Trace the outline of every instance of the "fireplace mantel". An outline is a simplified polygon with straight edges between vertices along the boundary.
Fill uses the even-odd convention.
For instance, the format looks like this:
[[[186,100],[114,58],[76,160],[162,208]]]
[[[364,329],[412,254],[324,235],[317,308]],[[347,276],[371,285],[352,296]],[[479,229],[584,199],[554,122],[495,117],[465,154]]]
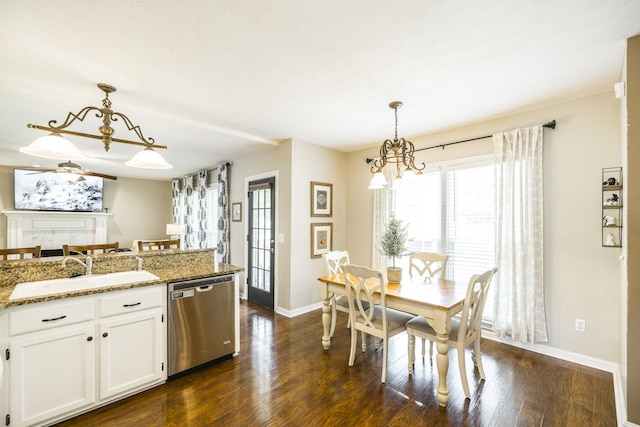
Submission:
[[[44,249],[60,249],[65,244],[83,245],[107,243],[107,221],[111,213],[93,212],[69,212],[47,211],[12,211],[1,211],[7,218],[7,248],[40,246]]]

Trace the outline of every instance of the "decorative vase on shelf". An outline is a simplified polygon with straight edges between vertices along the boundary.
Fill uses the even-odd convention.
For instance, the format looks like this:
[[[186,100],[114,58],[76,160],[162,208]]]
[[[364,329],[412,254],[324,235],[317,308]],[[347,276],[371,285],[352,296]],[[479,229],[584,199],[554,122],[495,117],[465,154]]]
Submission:
[[[384,231],[380,237],[380,252],[384,255],[391,258],[392,262],[391,266],[387,268],[387,281],[390,283],[400,283],[402,279],[402,268],[396,267],[395,260],[396,257],[401,257],[407,254],[408,230],[408,226],[403,224],[403,221],[399,220],[392,214],[389,220],[385,225]]]
[[[605,245],[608,246],[616,246],[617,243],[615,237],[612,233],[609,233],[607,236]]]

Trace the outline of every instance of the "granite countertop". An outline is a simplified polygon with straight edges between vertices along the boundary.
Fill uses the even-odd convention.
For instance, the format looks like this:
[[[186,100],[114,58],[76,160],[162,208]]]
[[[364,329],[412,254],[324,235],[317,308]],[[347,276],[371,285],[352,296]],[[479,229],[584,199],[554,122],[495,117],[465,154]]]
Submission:
[[[215,263],[206,262],[206,263],[175,265],[164,268],[145,268],[143,269],[158,276],[160,280],[154,281],[147,281],[107,287],[48,295],[37,297],[27,298],[10,301],[9,298],[15,286],[0,286],[0,310],[9,307],[67,298],[71,297],[115,291],[172,282],[189,280],[207,277],[243,272],[244,268],[222,263]]]

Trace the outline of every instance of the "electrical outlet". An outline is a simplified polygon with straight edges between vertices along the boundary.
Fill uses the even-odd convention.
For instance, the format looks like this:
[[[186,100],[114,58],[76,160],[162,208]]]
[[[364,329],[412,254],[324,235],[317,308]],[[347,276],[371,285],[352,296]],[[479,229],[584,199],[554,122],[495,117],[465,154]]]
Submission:
[[[585,332],[586,328],[586,323],[584,319],[575,319],[575,330],[579,332]]]

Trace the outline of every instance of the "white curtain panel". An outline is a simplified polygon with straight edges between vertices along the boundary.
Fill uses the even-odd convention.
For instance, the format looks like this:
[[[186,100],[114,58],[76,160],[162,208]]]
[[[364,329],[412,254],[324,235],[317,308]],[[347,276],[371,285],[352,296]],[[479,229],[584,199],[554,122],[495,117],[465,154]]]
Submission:
[[[496,207],[496,262],[499,270],[493,282],[494,290],[494,328],[497,335],[501,337],[510,336],[515,340],[527,343],[548,341],[544,301],[543,226],[543,126],[517,129],[493,135],[495,163]]]
[[[392,188],[394,180],[394,175],[390,166],[386,166],[383,172],[388,183],[383,189],[369,190],[374,192],[373,226],[372,235],[372,269],[385,270],[388,264],[388,259],[380,251],[381,247],[380,242],[380,237],[384,229],[385,225],[388,221],[393,210],[393,197]]]

